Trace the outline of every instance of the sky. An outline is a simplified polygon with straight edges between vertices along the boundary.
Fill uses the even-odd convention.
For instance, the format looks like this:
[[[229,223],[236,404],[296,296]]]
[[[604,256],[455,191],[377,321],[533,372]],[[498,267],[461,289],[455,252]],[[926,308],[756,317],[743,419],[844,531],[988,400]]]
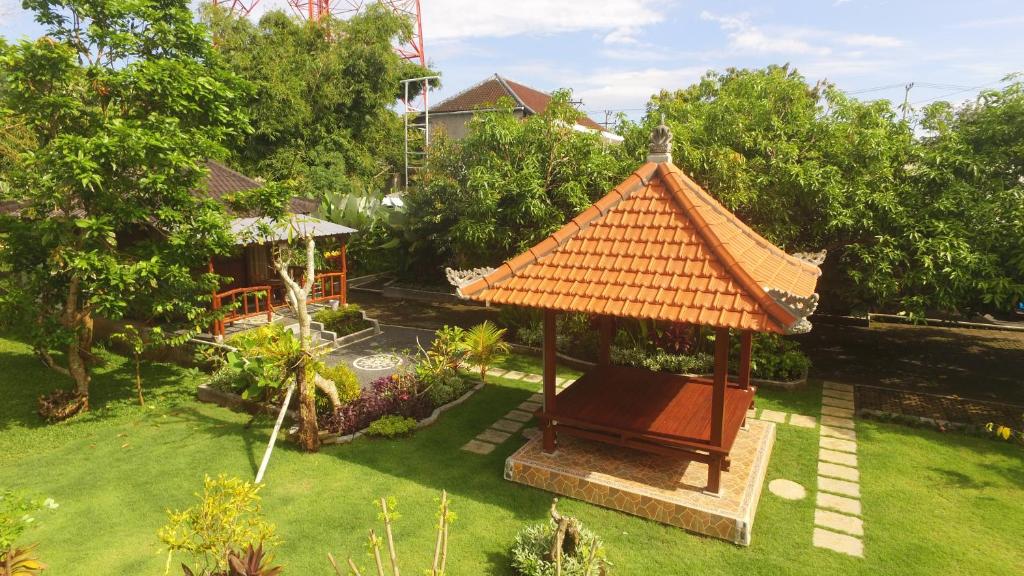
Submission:
[[[443,86],[430,96],[435,103],[496,73],[545,91],[571,87],[582,108],[598,121],[604,121],[606,111],[638,118],[652,93],[687,87],[708,70],[790,63],[812,83],[825,78],[856,98],[904,101],[906,84],[913,83],[908,101],[919,106],[941,98],[957,102],[975,97],[982,88],[998,88],[1007,74],[1024,71],[1024,0],[789,0],[516,0],[421,0],[425,50],[430,64],[443,75]],[[0,0],[0,34],[10,39],[38,36],[42,31],[20,7],[20,0]],[[254,16],[274,7],[287,7],[286,0],[259,0]],[[351,0],[335,0],[341,7]]]

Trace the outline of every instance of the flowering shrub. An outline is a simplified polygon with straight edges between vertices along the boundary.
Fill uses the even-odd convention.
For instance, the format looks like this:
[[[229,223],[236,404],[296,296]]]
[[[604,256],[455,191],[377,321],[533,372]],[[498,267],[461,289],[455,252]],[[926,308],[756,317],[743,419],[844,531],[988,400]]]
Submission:
[[[429,415],[433,408],[428,396],[417,394],[417,382],[414,376],[408,373],[397,373],[376,379],[368,389],[364,389],[358,398],[333,413],[320,417],[320,426],[329,431],[342,434],[351,434],[365,428],[370,424],[386,415],[397,415],[402,417],[420,419]]]

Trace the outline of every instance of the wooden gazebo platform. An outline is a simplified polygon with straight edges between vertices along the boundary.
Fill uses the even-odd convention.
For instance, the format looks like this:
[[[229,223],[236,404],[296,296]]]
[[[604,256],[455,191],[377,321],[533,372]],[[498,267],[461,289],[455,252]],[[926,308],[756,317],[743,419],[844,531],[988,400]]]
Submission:
[[[544,404],[537,414],[543,425],[543,450],[556,460],[560,457],[559,436],[564,435],[652,454],[667,459],[706,463],[706,494],[722,496],[722,472],[731,469],[731,454],[756,393],[750,381],[753,332],[787,334],[811,329],[807,318],[815,309],[818,297],[814,292],[820,270],[810,258],[789,255],[753,231],[671,162],[669,129],[662,125],[653,130],[648,161],[608,194],[540,243],[492,270],[450,274],[462,297],[483,302],[543,309],[544,344]],[[710,379],[613,366],[609,357],[617,318],[652,320],[665,323],[708,326],[714,329],[714,374]],[[555,316],[562,311],[592,315],[599,336],[598,365],[560,394],[555,393]],[[732,335],[740,337],[735,376],[729,376]]]

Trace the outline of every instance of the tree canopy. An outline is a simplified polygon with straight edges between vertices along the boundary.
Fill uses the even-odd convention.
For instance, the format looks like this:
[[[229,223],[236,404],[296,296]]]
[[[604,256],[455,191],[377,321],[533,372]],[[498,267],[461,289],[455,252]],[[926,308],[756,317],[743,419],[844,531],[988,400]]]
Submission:
[[[131,311],[134,316],[195,324],[207,306],[203,299],[216,285],[215,277],[193,274],[213,253],[226,251],[231,245],[222,208],[193,192],[203,184],[206,159],[225,155],[225,144],[248,131],[242,97],[245,86],[225,68],[211,46],[206,26],[196,23],[186,0],[133,1],[27,0],[24,4],[47,30],[44,37],[1,47],[0,59],[0,115],[29,131],[32,144],[15,156],[8,169],[9,197],[21,207],[19,215],[2,221],[7,237],[0,256],[13,273],[5,277],[0,296],[5,322],[25,332],[46,364],[74,378],[79,402],[87,407],[93,315],[116,319]],[[60,366],[52,350],[64,350],[65,364]]]
[[[233,71],[254,87],[243,105],[250,110],[253,131],[236,150],[237,162],[249,173],[273,180],[291,182],[299,195],[323,199],[331,193],[344,194],[383,190],[402,163],[402,118],[392,109],[401,91],[401,79],[424,76],[428,71],[401,58],[392,47],[395,40],[406,39],[412,34],[411,21],[375,3],[348,20],[326,19],[316,24],[305,23],[280,11],[267,12],[257,23],[227,14],[224,10],[207,6],[203,16],[214,32],[216,48]]]
[[[606,193],[634,168],[623,161],[615,146],[605,143],[597,134],[579,132],[571,128],[580,114],[570,103],[568,91],[556,92],[546,112],[521,119],[513,112],[511,100],[500,101],[497,111],[475,113],[465,139],[456,140],[440,135],[432,140],[424,184],[407,197],[408,217],[406,244],[412,259],[412,269],[439,278],[443,266],[470,267],[493,265],[535,244]]]
[[[824,311],[883,310],[919,315],[929,312],[966,313],[1007,306],[1022,294],[1020,153],[1024,130],[1020,84],[982,95],[977,103],[958,110],[943,102],[925,109],[916,123],[902,119],[888,101],[863,102],[850,98],[826,81],[812,86],[797,72],[781,65],[762,69],[709,72],[697,84],[672,92],[664,91],[651,98],[645,120],[622,128],[630,155],[639,162],[650,130],[663,116],[672,129],[674,162],[760,233],[789,251],[829,250],[820,285]]]

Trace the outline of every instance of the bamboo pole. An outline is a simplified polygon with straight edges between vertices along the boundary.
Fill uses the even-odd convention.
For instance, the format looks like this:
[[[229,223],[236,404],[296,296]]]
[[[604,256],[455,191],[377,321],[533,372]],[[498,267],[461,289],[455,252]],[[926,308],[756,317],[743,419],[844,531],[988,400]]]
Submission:
[[[370,533],[371,548],[372,548],[377,569],[378,576],[386,576],[384,569],[380,551],[379,539],[376,535],[373,529],[371,528]]]
[[[256,484],[262,482],[265,473],[281,427],[296,384],[292,382],[287,391],[266,450],[255,479]]]

